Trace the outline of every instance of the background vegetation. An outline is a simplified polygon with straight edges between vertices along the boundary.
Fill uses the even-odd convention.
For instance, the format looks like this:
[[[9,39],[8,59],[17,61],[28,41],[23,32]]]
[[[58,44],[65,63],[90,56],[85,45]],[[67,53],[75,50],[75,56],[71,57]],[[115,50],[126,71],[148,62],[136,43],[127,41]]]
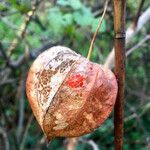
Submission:
[[[25,83],[28,70],[31,64],[38,54],[48,48],[54,45],[62,45],[67,46],[86,57],[90,43],[91,38],[96,28],[103,10],[104,0],[41,0],[0,0],[0,149],[13,150],[24,149],[28,150],[33,149],[48,150],[65,150],[67,139],[63,138],[55,139],[47,146],[45,139],[43,138],[43,134],[39,126],[34,118],[25,94]],[[127,56],[126,69],[126,81],[125,116],[125,127],[124,150],[150,150],[150,75],[150,47],[149,43],[150,39],[150,15],[146,15],[145,22],[138,31],[138,22],[140,18],[150,7],[150,0],[140,0],[135,2],[135,0],[129,0],[127,3],[127,29],[131,28],[135,34],[129,41],[127,45],[127,51],[131,53]],[[91,60],[98,63],[105,64],[108,57],[108,55],[113,47],[113,39],[114,35],[113,24],[113,8],[112,1],[110,1],[102,26],[97,37],[93,51]],[[114,138],[113,135],[113,115],[111,115],[102,126],[92,133],[81,137],[77,145],[77,150],[89,150],[98,148],[101,150],[112,150]],[[108,67],[113,69],[113,65]]]

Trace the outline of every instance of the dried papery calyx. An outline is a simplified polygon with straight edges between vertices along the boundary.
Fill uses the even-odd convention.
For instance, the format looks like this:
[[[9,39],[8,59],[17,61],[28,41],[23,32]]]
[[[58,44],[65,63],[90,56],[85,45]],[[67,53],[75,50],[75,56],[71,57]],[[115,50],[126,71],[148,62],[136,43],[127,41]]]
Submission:
[[[110,70],[105,68],[101,65],[91,62],[87,59],[76,53],[70,49],[66,47],[60,46],[56,46],[47,50],[39,55],[32,65],[29,72],[26,84],[26,91],[28,99],[34,114],[48,140],[57,137],[75,137],[83,135],[89,133],[93,131],[101,125],[108,117],[112,110],[115,103],[118,88],[116,79],[114,74]]]

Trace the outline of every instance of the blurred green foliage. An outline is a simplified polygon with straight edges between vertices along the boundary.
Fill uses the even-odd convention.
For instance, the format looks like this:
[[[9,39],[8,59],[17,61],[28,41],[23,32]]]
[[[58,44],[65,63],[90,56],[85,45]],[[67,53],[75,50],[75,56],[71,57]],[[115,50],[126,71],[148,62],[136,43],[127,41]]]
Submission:
[[[27,51],[31,52],[49,42],[60,42],[86,57],[88,52],[89,47],[92,36],[95,31],[103,9],[104,1],[92,0],[91,1],[85,0],[61,0],[53,1],[45,0],[41,1],[38,8],[28,24],[25,34],[23,38],[18,37],[18,33],[21,29],[20,28],[25,19],[26,14],[31,10],[33,1],[25,0],[5,0],[0,2],[0,42],[5,52],[7,53],[9,47],[14,39],[20,39],[10,58],[14,61],[18,59]],[[150,84],[150,45],[146,42],[129,56],[128,56],[126,64],[126,88],[125,111],[125,129],[124,150],[146,150],[150,149],[150,101],[150,90],[149,92]],[[27,124],[32,113],[26,97],[24,95],[24,114],[23,127],[20,139],[17,139],[19,114],[20,100],[19,92],[20,86],[20,81],[23,75],[26,77],[29,67],[33,60],[26,61],[18,67],[13,69],[7,65],[7,60],[3,56],[1,51],[0,53],[0,76],[1,80],[0,85],[0,127],[4,127],[8,135],[8,139],[11,146],[11,150],[20,148],[24,137]],[[109,3],[109,8],[103,22],[95,43],[91,58],[92,61],[103,64],[106,58],[113,47],[113,38],[114,34],[113,27],[113,9],[112,2]],[[53,140],[47,147],[45,144],[38,145],[43,135],[41,130],[34,119],[29,127],[29,129],[24,142],[24,149],[34,149],[65,150],[66,139],[62,138]],[[93,133],[83,136],[83,140],[93,140],[101,150],[113,150],[113,143],[114,139],[113,134],[113,114],[106,120],[104,124]],[[133,21],[139,8],[140,1],[135,2],[134,0],[127,1],[127,25],[130,25]],[[141,40],[148,34],[150,33],[149,22],[132,40],[126,49],[129,49]],[[90,150],[93,148],[86,142],[80,141],[77,146],[77,150]],[[146,0],[142,12],[147,8],[150,7],[149,0]],[[0,149],[4,148],[3,141],[0,135]],[[1,84],[5,77],[6,81],[12,80],[12,82]]]

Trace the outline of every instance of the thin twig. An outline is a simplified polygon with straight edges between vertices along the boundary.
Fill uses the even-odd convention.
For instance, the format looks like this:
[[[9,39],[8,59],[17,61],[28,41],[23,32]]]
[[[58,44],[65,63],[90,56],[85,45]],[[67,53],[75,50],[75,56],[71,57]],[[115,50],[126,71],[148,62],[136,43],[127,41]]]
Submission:
[[[36,150],[41,150],[44,145],[46,145],[47,140],[45,136],[45,134],[37,143],[35,147]]]
[[[8,79],[0,82],[0,87],[5,86],[3,85],[9,84],[9,85],[16,82],[16,80],[14,79]]]
[[[142,9],[144,5],[145,0],[141,0],[137,13],[135,19],[134,26],[136,27],[141,13]]]
[[[32,20],[36,23],[37,23],[39,27],[40,27],[42,31],[46,31],[46,27],[45,26],[41,21],[37,15],[36,15],[32,17]]]
[[[6,63],[9,62],[9,59],[5,51],[1,42],[0,43],[0,50],[2,55],[6,62]]]
[[[101,26],[103,20],[108,6],[108,1],[110,0],[106,0],[104,7],[103,13],[98,25],[96,30],[91,41],[90,46],[87,57],[87,59],[90,59],[93,47],[96,37]],[[79,139],[78,140],[78,136],[77,138],[72,138],[68,139],[68,143],[66,147],[67,149],[68,150],[75,150],[75,148]]]
[[[147,100],[149,103],[150,96],[145,94],[144,92],[137,90],[135,91],[128,87],[126,89],[129,94],[133,96],[133,95],[139,97],[143,100]]]
[[[20,150],[23,150],[24,148],[25,143],[28,133],[30,127],[33,119],[33,114],[32,114],[29,119],[26,127],[25,130],[22,141],[20,146]]]
[[[67,150],[75,150],[78,142],[79,138],[75,137],[76,138],[68,138],[68,141],[66,147]]]
[[[5,150],[9,150],[10,149],[8,137],[6,132],[1,126],[0,129],[0,133],[2,136],[4,141],[5,149]]]
[[[130,55],[131,53],[137,49],[142,45],[148,40],[150,39],[150,35],[147,35],[147,36],[134,46],[131,48],[126,52],[126,56]]]
[[[27,56],[26,52],[20,56],[17,60],[11,60],[8,56],[4,50],[2,46],[2,44],[0,41],[0,50],[2,54],[4,59],[5,59],[6,63],[6,66],[7,64],[10,68],[14,69],[19,67],[23,64],[27,62],[27,60],[31,60],[36,58],[41,52],[51,47],[60,44],[58,45],[64,44],[62,43],[64,42],[62,38],[59,42],[48,41],[48,42],[44,44],[39,48],[37,48],[29,52],[28,57]]]
[[[104,7],[104,10],[101,18],[98,25],[96,30],[93,36],[91,41],[90,46],[87,57],[87,59],[90,59],[93,47],[96,37],[100,28],[105,15],[107,8],[108,4],[108,0],[106,0]]]
[[[10,56],[11,55],[13,50],[16,48],[19,43],[19,39],[23,39],[25,35],[27,27],[29,23],[37,8],[39,3],[37,2],[35,2],[32,7],[32,8],[26,15],[23,23],[21,24],[20,29],[19,29],[17,34],[17,38],[13,40],[9,48],[8,49],[8,56]]]
[[[80,139],[80,142],[85,143],[91,146],[93,150],[100,150],[97,144],[92,140],[90,140]]]
[[[24,107],[25,103],[24,105],[25,100],[24,102],[25,94],[24,96],[25,92],[25,72],[24,74],[25,70],[23,66],[23,68],[22,73],[20,81],[20,86],[18,88],[19,102],[19,117],[18,121],[17,134],[18,144],[20,142],[20,138],[22,134],[23,127],[24,115],[24,109],[25,105]]]

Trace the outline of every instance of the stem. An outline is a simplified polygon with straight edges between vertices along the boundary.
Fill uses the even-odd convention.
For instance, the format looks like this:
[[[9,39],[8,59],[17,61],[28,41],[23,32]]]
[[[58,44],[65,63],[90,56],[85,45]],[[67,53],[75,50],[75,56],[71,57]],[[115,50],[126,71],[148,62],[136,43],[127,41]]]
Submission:
[[[66,148],[66,150],[75,150],[78,142],[78,137],[73,137],[75,138],[69,138],[68,141]]]
[[[124,106],[124,94],[125,76],[125,22],[126,4],[126,0],[113,0],[114,2],[114,21],[115,39],[115,73],[118,80],[118,92],[117,99],[115,104],[114,113],[114,133],[115,139],[114,143],[115,147],[115,150],[122,150],[123,148],[123,136],[124,132],[123,127]]]
[[[142,9],[144,5],[145,0],[141,0],[137,13],[135,18],[134,27],[136,27],[141,13]]]
[[[90,59],[93,47],[94,43],[95,40],[98,33],[98,31],[100,28],[104,17],[107,9],[108,3],[109,0],[106,0],[104,7],[104,10],[101,18],[98,25],[96,30],[93,36],[91,41],[90,46],[87,57],[88,61]],[[75,150],[78,140],[79,137],[75,137],[77,138],[70,138],[68,139],[68,143],[66,147],[67,150]]]
[[[108,0],[106,0],[104,7],[104,10],[101,18],[98,25],[96,30],[93,36],[91,41],[90,46],[87,57],[87,59],[90,59],[93,47],[96,37],[100,28],[105,15],[107,8],[108,4]]]
[[[35,0],[34,2],[33,0],[33,5],[31,10],[29,11],[25,17],[25,19],[23,23],[21,25],[19,30],[17,34],[17,38],[12,41],[12,43],[11,43],[9,48],[8,49],[8,56],[11,56],[13,51],[18,45],[20,41],[20,39],[23,39],[26,33],[27,28],[32,18],[32,17],[37,9],[40,3],[40,0],[39,2]]]

